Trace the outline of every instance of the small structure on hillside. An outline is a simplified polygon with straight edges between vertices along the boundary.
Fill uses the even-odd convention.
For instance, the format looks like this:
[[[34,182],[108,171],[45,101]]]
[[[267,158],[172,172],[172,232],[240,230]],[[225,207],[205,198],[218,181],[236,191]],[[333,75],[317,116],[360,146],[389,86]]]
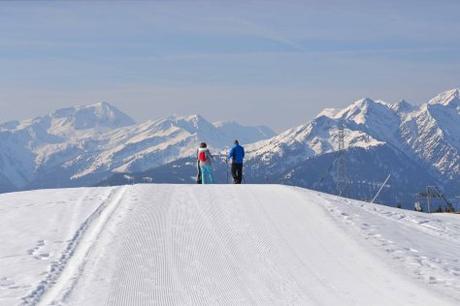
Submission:
[[[418,193],[419,198],[420,197],[425,198],[427,205],[427,212],[430,213],[434,211],[435,212],[455,212],[455,210],[452,204],[445,196],[441,191],[440,189],[435,186],[426,186],[426,190]],[[433,201],[437,199],[440,200],[442,204],[438,204],[438,206],[435,210],[433,206]]]

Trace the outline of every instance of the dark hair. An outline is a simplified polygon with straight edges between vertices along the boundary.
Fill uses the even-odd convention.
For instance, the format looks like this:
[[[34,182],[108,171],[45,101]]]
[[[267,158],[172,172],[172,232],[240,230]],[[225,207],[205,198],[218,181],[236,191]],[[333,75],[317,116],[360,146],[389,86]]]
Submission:
[[[203,143],[200,143],[200,148],[207,148],[207,144],[205,142],[201,142]]]
[[[234,144],[239,144],[239,142],[240,141],[236,140],[235,139]]]

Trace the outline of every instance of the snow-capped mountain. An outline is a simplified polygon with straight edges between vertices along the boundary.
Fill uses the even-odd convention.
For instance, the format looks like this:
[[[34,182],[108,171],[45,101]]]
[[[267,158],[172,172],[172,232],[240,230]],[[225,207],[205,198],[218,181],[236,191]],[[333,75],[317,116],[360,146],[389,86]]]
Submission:
[[[363,183],[374,186],[378,181],[382,182],[388,173],[392,175],[392,192],[399,196],[391,198],[393,202],[405,200],[410,197],[414,198],[416,193],[429,184],[437,185],[447,189],[460,180],[460,96],[458,88],[440,94],[428,102],[416,107],[404,100],[394,104],[368,98],[360,99],[342,110],[326,109],[309,123],[287,131],[273,138],[249,145],[248,173],[255,177],[257,181],[262,179],[259,174],[272,179],[291,184],[317,188],[329,192],[334,192],[335,175],[334,162],[338,144],[338,125],[344,126],[345,157],[350,188],[349,193],[351,197],[364,192],[356,189]],[[333,153],[328,162],[323,161]]]
[[[269,128],[265,126],[253,126],[249,127],[247,126],[243,126],[235,121],[223,121],[219,122],[215,122],[214,125],[225,135],[227,139],[238,139],[242,143],[248,144],[253,143],[261,139],[267,139],[275,136],[275,133]]]
[[[33,188],[90,185],[102,180],[113,172],[132,172],[141,171],[167,163],[177,159],[193,155],[199,142],[204,140],[215,150],[220,150],[232,143],[235,134],[244,141],[252,142],[275,135],[269,128],[253,127],[246,127],[234,122],[230,124],[220,123],[214,125],[199,115],[183,116],[172,116],[167,118],[137,123],[127,115],[108,103],[99,103],[92,105],[72,107],[58,110],[50,114],[30,120],[8,122],[0,125],[0,192]],[[231,134],[226,129],[231,129]]]
[[[248,182],[264,182],[292,184],[334,193],[336,189],[336,161],[339,139],[339,125],[344,127],[345,156],[348,187],[347,196],[363,199],[371,197],[387,175],[391,174],[389,187],[383,191],[380,200],[387,203],[411,202],[426,185],[440,186],[452,197],[460,186],[460,94],[458,88],[440,94],[424,104],[413,105],[406,101],[391,103],[367,98],[361,99],[342,109],[325,109],[314,120],[275,136],[270,129],[263,127],[246,127],[234,122],[223,122],[211,123],[199,115],[177,116],[137,123],[120,111],[106,103],[64,109],[32,120],[9,122],[0,125],[0,192],[20,189],[101,184],[117,184],[124,181],[124,173],[139,179],[149,175],[156,182],[193,182],[195,166],[192,157],[199,141],[206,141],[214,152],[218,152],[231,144],[235,138],[246,144],[247,155],[245,173]],[[217,181],[226,182],[225,165],[216,162]]]
[[[343,122],[345,129],[345,142],[348,147],[355,147],[367,149],[385,144],[385,140],[380,137],[376,137],[365,128],[358,128],[365,122],[371,121],[377,135],[380,129],[392,129],[391,124],[396,122],[396,116],[383,105],[370,99],[363,99],[355,102],[350,106],[342,110],[335,110],[329,109],[320,113],[315,119],[308,123],[292,129],[270,139],[261,141],[248,146],[248,160],[257,160],[256,165],[262,167],[269,167],[281,171],[289,170],[294,166],[310,158],[324,154],[334,152],[338,150],[338,128],[339,122]]]
[[[406,143],[412,150],[427,166],[432,168],[435,172],[449,179],[454,179],[460,177],[460,94],[458,89],[454,89],[440,94],[425,104],[415,111],[408,114],[404,119],[401,129],[401,134]]]
[[[246,146],[247,155],[245,169],[246,181],[252,183],[282,183],[317,189],[332,193],[337,192],[336,185],[337,179],[336,174],[339,137],[339,126],[343,126],[345,148],[344,155],[348,187],[345,195],[361,199],[371,199],[387,175],[391,174],[391,179],[379,198],[381,202],[395,205],[400,204],[405,207],[411,207],[418,193],[424,190],[427,185],[437,185],[452,197],[460,186],[460,108],[459,91],[455,89],[442,93],[425,104],[413,105],[403,100],[394,104],[368,98],[361,99],[342,109],[325,109],[314,120],[298,127],[290,129],[276,136]],[[175,183],[194,182],[195,165],[192,159],[183,159],[134,175],[140,182],[143,176],[153,177],[154,181]],[[216,179],[220,182],[226,182],[225,171],[225,164],[216,164]],[[126,181],[122,176],[115,176],[110,180],[104,184],[120,184]]]
[[[93,105],[72,107],[58,110],[45,116],[23,121],[12,121],[0,125],[0,167],[2,175],[8,180],[9,184],[21,188],[27,186],[36,176],[46,170],[60,165],[65,162],[77,158],[94,142],[105,132],[134,124],[134,120],[107,103],[98,103]]]

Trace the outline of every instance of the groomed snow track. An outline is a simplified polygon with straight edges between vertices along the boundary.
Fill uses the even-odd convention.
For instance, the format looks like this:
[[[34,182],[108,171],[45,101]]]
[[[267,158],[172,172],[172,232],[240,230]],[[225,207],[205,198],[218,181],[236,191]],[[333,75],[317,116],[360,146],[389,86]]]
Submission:
[[[19,297],[17,304],[33,305],[276,305],[458,305],[460,298],[460,266],[458,262],[460,230],[460,223],[456,216],[431,216],[352,201],[298,188],[275,185],[135,185],[111,188],[83,189],[104,194],[102,200],[69,237],[59,254],[50,259],[48,271],[41,274],[25,296]],[[3,275],[0,270],[0,304],[11,305],[11,295],[2,295],[1,280],[13,281],[14,275]],[[409,230],[419,237],[411,241],[409,234],[398,242],[398,237]],[[0,254],[0,265],[5,258],[10,257]],[[0,207],[5,200],[0,196]],[[54,191],[65,194],[68,190]]]

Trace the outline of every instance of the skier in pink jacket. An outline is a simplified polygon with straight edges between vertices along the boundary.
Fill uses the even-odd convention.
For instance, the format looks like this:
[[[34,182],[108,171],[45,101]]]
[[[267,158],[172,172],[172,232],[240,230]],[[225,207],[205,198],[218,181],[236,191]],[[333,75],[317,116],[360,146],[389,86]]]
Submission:
[[[197,159],[198,161],[201,174],[201,183],[204,184],[212,184],[214,181],[212,171],[212,160],[213,158],[208,148],[207,147],[206,143],[202,142],[198,150],[197,155]]]

